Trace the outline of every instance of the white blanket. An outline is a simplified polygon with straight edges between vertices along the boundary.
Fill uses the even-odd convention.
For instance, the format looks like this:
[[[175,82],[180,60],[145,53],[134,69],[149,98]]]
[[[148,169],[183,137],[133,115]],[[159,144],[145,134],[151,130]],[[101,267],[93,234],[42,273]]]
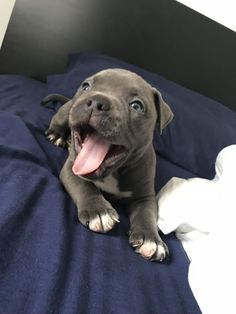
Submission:
[[[159,211],[159,227],[165,235],[175,230],[177,236],[181,241],[191,262],[189,269],[189,282],[192,290],[201,310],[205,314],[236,314],[236,213],[236,145],[232,145],[223,149],[217,157],[215,166],[216,172],[215,178],[211,181],[206,179],[196,178],[186,180],[174,177],[165,185],[158,195]]]

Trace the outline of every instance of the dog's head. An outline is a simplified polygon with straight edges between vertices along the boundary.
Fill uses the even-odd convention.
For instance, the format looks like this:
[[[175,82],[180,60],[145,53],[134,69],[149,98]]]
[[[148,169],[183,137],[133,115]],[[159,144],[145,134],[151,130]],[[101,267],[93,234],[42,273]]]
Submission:
[[[71,158],[73,159],[73,169],[74,174],[90,179],[97,179],[107,175],[119,167],[131,158],[135,159],[139,158],[152,143],[154,129],[157,122],[160,132],[172,120],[173,115],[169,107],[163,100],[160,93],[139,76],[132,72],[120,69],[109,69],[100,72],[89,78],[84,81],[73,98],[69,118],[69,124],[72,131],[72,143],[70,151]]]

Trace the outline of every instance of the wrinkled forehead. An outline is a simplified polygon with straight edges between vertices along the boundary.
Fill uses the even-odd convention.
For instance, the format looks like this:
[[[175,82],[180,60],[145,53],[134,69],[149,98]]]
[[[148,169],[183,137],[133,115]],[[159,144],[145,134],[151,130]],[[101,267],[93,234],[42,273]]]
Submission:
[[[94,88],[105,89],[109,89],[109,90],[126,92],[130,95],[145,96],[149,97],[153,97],[152,87],[142,78],[135,73],[131,72],[127,70],[119,69],[109,69],[107,70],[103,70],[92,76],[88,79],[92,84]]]

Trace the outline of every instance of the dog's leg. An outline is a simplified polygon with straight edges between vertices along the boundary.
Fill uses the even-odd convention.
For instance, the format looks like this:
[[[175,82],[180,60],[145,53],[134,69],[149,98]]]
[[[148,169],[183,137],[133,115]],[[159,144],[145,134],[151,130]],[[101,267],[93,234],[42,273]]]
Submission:
[[[80,222],[91,230],[95,232],[99,232],[104,233],[110,231],[114,226],[116,222],[119,222],[119,217],[115,209],[111,205],[102,195],[99,189],[91,182],[84,180],[73,174],[71,170],[72,166],[72,162],[68,158],[60,174],[60,178],[66,189],[76,205],[78,210],[78,217]]]
[[[156,202],[155,197],[149,197],[138,200],[131,203],[128,209],[130,217],[130,223],[129,240],[130,244],[134,247],[136,252],[140,254],[145,258],[154,261],[162,261],[167,258],[169,254],[168,249],[166,245],[159,236],[157,226],[157,214],[158,214]]]
[[[70,130],[68,122],[69,118],[69,113],[72,105],[72,101],[69,101],[63,105],[53,117],[48,128],[45,133],[47,137],[50,141],[56,145],[61,147],[65,147],[69,145],[70,131]]]

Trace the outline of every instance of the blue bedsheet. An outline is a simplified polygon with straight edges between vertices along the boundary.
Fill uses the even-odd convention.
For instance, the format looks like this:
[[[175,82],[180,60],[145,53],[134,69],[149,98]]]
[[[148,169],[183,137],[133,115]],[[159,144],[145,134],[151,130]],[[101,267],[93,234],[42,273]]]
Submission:
[[[22,76],[0,75],[0,82],[0,244],[0,313],[13,314],[77,313],[152,314],[196,314],[200,311],[189,287],[187,275],[189,262],[180,243],[173,234],[163,237],[169,247],[171,254],[170,261],[162,264],[146,261],[134,252],[128,244],[127,233],[129,225],[127,216],[116,203],[122,221],[108,234],[104,235],[91,232],[78,223],[76,208],[57,177],[68,152],[53,145],[46,140],[44,133],[55,110],[53,107],[45,108],[40,106],[40,100],[59,83],[60,76],[50,77],[47,85]],[[170,160],[169,156],[174,153],[174,149],[166,151],[163,142],[173,140],[171,127],[166,133],[166,139],[155,137],[156,150],[160,146],[158,162],[156,187],[157,191],[171,176],[190,177],[195,176],[198,168],[190,170],[191,160],[182,165],[179,155],[180,150],[173,156],[174,160]],[[80,61],[75,56],[71,59],[68,69],[68,75]],[[167,92],[169,83],[169,93],[175,100],[175,96],[171,90],[171,82],[166,81],[164,86]],[[81,68],[82,75],[88,74]],[[211,168],[206,177],[211,175]],[[77,78],[79,86],[81,78]],[[184,132],[188,140],[188,132]]]

